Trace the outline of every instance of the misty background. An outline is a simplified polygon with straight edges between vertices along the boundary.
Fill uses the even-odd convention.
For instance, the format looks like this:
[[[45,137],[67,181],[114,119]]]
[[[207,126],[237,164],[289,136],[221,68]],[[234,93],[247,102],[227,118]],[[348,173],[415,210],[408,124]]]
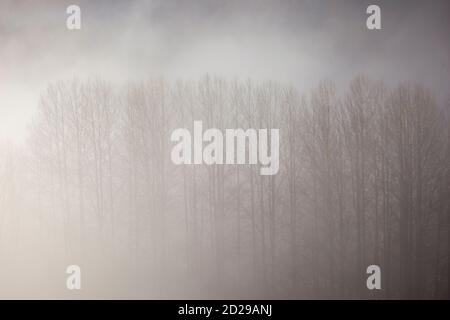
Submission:
[[[182,78],[199,77],[206,73],[218,74],[233,77],[280,81],[301,88],[309,89],[320,80],[331,77],[339,84],[347,83],[357,73],[364,72],[387,81],[419,80],[435,91],[439,99],[445,99],[448,91],[448,76],[450,71],[448,34],[449,26],[449,5],[447,1],[376,1],[382,8],[382,30],[373,32],[365,28],[366,9],[370,1],[159,1],[78,1],[82,11],[82,30],[70,31],[66,29],[66,9],[74,1],[13,1],[1,0],[0,9],[0,98],[2,105],[0,116],[0,136],[23,138],[26,126],[30,119],[40,94],[50,80],[96,76],[120,82],[157,76],[169,78]]]
[[[450,3],[444,1],[81,1],[0,1],[0,221],[1,297],[194,298],[324,297],[421,298],[448,297],[448,211],[447,118],[450,66]],[[258,167],[171,167],[169,135],[175,127],[189,127],[195,119],[219,128],[275,126],[282,130],[280,174],[265,180],[255,175]],[[364,292],[365,264],[379,264],[392,281],[379,295]],[[70,292],[65,287],[65,266],[79,263],[83,276],[82,292]],[[66,7],[77,3],[81,8],[82,30],[72,31],[66,29]],[[379,4],[382,16],[382,31],[366,30],[367,5]],[[403,141],[413,130],[400,119],[417,129],[417,141]],[[405,165],[404,144],[415,156]],[[368,127],[366,132],[358,133],[355,122]],[[420,157],[435,151],[435,162]],[[326,188],[335,183],[343,188]],[[325,136],[339,139],[326,142]],[[380,145],[369,152],[365,148]]]

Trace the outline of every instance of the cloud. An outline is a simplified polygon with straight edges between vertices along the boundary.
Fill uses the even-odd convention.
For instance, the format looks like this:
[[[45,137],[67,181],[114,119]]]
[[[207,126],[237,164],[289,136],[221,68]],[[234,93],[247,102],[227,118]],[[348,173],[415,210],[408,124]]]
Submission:
[[[41,90],[50,82],[65,78],[98,76],[114,81],[137,79],[157,76],[190,78],[209,72],[244,78],[270,79],[290,83],[301,88],[313,86],[319,79],[329,78],[344,86],[355,74],[363,72],[386,81],[408,80],[421,82],[433,89],[441,102],[447,97],[450,69],[450,49],[448,39],[450,6],[447,1],[378,1],[382,9],[383,31],[368,31],[365,27],[367,1],[262,1],[258,0],[230,1],[78,1],[82,11],[82,31],[70,31],[65,28],[66,7],[74,1],[3,1],[0,5],[0,113],[0,126],[5,128],[7,121],[11,127],[9,135],[19,135],[36,107]]]

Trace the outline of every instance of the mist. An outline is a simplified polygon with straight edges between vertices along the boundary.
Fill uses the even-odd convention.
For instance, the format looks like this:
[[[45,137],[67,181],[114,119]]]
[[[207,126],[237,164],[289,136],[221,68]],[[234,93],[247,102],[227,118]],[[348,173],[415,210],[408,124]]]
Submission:
[[[448,298],[449,269],[448,192],[448,119],[450,71],[450,4],[446,1],[377,1],[382,10],[382,30],[372,31],[365,28],[367,1],[80,1],[82,28],[74,31],[66,29],[66,9],[73,1],[1,1],[0,6],[0,258],[1,264],[0,297],[5,298],[349,298]],[[177,128],[190,128],[198,120],[213,128],[280,128],[280,168],[274,177],[259,177],[259,166],[220,165],[176,166],[170,161],[170,133]],[[365,266],[378,263],[387,274],[380,295],[364,292]],[[78,292],[66,290],[66,269],[69,264],[81,265],[84,288]]]

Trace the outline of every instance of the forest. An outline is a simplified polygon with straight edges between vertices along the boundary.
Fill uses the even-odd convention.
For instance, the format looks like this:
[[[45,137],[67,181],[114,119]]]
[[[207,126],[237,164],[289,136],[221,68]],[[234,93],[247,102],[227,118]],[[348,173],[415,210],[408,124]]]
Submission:
[[[448,299],[450,295],[450,122],[450,103],[439,105],[430,90],[417,83],[401,83],[391,86],[363,75],[356,76],[344,89],[338,89],[332,80],[323,80],[308,92],[301,92],[295,87],[274,82],[229,79],[205,74],[201,79],[172,81],[155,79],[118,85],[101,79],[71,80],[51,83],[42,94],[23,146],[4,141],[0,145],[0,258],[6,278],[8,270],[22,270],[21,264],[39,261],[42,270],[51,270],[32,277],[54,289],[53,294],[65,289],[50,281],[59,265],[78,263],[87,277],[83,285],[85,295],[98,297],[193,298],[237,298]],[[171,132],[177,128],[192,128],[194,121],[202,121],[206,128],[279,129],[279,171],[276,175],[260,176],[260,166],[247,164],[175,165],[171,160]],[[366,286],[366,268],[373,264],[381,267],[382,289],[370,291]]]

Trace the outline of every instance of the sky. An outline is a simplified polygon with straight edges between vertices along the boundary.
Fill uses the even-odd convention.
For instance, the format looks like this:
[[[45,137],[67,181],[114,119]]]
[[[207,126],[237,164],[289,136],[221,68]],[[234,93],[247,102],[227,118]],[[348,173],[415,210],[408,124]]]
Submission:
[[[100,77],[120,85],[128,81],[160,77],[171,79],[197,78],[207,73],[242,79],[273,80],[292,85],[302,90],[310,90],[320,79],[331,79],[344,88],[355,75],[364,73],[373,78],[394,84],[402,81],[419,82],[430,88],[435,94],[439,103],[445,103],[450,96],[450,2],[446,0],[419,1],[413,0],[377,1],[307,0],[303,1],[285,0],[201,0],[122,1],[116,0],[76,1],[0,0],[0,138],[20,142],[26,137],[27,128],[38,105],[40,95],[49,83],[76,78]],[[366,25],[366,9],[372,3],[381,7],[382,30],[367,30]],[[67,30],[66,25],[66,9],[71,3],[81,7],[81,30]]]

